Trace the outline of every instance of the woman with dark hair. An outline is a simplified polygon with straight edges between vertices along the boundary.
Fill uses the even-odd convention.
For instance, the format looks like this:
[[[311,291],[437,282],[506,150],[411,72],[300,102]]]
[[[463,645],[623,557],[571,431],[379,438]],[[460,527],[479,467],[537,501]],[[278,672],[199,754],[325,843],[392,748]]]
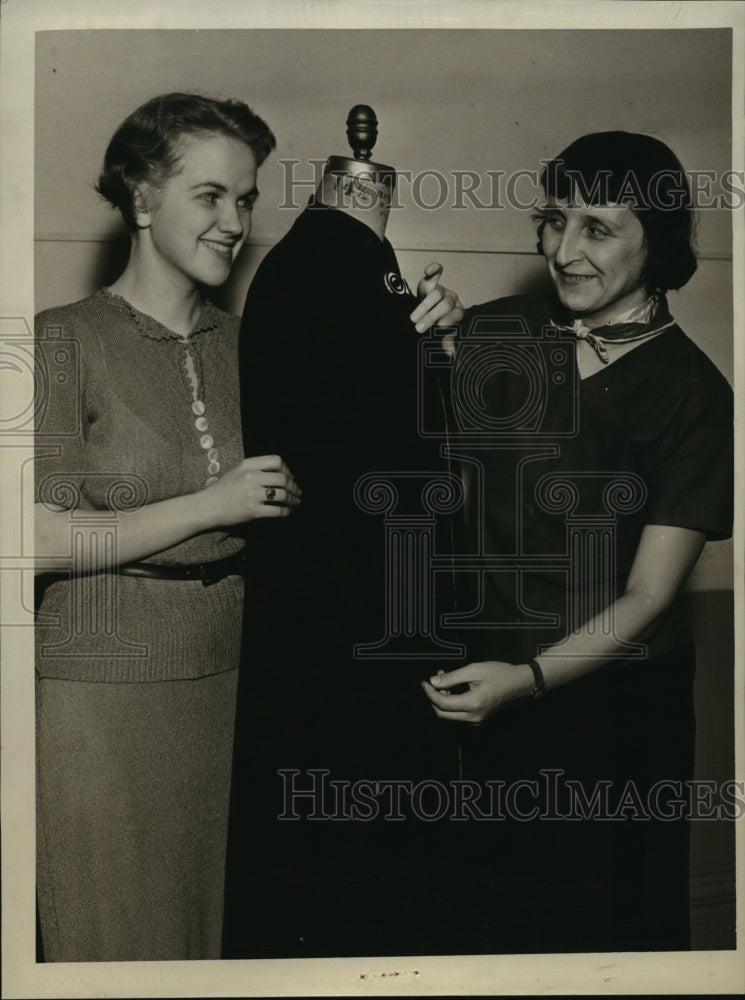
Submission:
[[[250,231],[258,168],[276,143],[267,125],[242,103],[173,92],[149,101],[124,120],[108,147],[97,190],[121,213],[130,232],[132,253],[119,279],[82,301],[45,311],[36,318],[42,366],[50,348],[73,361],[72,378],[55,387],[39,408],[36,480],[36,558],[43,588],[37,627],[37,887],[44,956],[47,961],[80,961],[219,958],[230,773],[243,598],[244,540],[232,527],[258,518],[287,516],[299,501],[299,489],[279,456],[243,457],[237,375],[238,319],[216,308],[206,295],[224,282]]]
[[[583,136],[547,165],[541,178],[546,202],[537,215],[539,249],[545,258],[556,295],[503,298],[469,310],[454,350],[453,400],[461,434],[474,445],[464,463],[472,550],[481,557],[477,607],[468,620],[478,628],[474,663],[422,684],[439,718],[473,725],[463,730],[464,777],[481,783],[483,822],[471,824],[458,859],[450,859],[468,894],[466,938],[474,951],[504,952],[688,949],[688,794],[694,754],[693,649],[690,624],[677,599],[707,540],[728,538],[732,524],[732,392],[724,377],[674,322],[664,294],[685,284],[697,268],[692,248],[693,206],[683,167],[665,144],[647,135],[609,132]]]

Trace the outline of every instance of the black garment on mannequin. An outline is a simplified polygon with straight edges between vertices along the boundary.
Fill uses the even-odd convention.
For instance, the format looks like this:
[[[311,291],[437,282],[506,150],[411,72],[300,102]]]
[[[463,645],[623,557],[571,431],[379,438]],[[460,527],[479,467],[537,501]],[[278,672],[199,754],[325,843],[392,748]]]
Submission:
[[[248,525],[247,542],[253,569],[247,580],[243,662],[239,693],[226,893],[225,957],[263,957],[447,952],[445,925],[451,918],[426,869],[447,826],[407,819],[373,821],[279,820],[287,780],[278,775],[279,769],[297,770],[296,787],[309,787],[308,768],[328,771],[328,780],[445,780],[458,776],[457,733],[436,719],[420,687],[419,679],[467,661],[455,654],[447,659],[358,658],[353,647],[384,639],[387,593],[385,513],[363,509],[359,477],[380,472],[397,490],[396,516],[421,516],[423,484],[455,475],[441,454],[442,436],[422,437],[419,422],[444,429],[443,404],[435,386],[424,387],[419,355],[421,340],[409,318],[417,303],[401,276],[392,247],[354,217],[312,202],[282,241],[268,254],[250,288],[243,316],[240,367],[245,454],[281,454],[303,491],[302,505],[288,519],[260,520]],[[437,624],[438,615],[455,607],[454,575],[444,569],[434,576],[434,627],[446,642],[455,639]],[[434,552],[453,552],[458,515],[432,517]],[[436,413],[419,414],[434,399]]]

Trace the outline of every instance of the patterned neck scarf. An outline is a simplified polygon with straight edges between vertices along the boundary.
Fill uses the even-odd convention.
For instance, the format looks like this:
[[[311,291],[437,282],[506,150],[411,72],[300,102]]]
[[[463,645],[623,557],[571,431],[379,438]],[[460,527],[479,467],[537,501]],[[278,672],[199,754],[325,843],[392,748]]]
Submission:
[[[590,328],[579,318],[572,319],[568,313],[562,322],[554,324],[558,329],[573,333],[578,339],[587,341],[594,349],[603,363],[608,364],[610,360],[606,344],[626,344],[651,338],[676,324],[670,313],[664,294],[655,293],[640,305],[619,314],[610,322],[601,326]],[[556,313],[561,316],[561,310],[557,309]]]

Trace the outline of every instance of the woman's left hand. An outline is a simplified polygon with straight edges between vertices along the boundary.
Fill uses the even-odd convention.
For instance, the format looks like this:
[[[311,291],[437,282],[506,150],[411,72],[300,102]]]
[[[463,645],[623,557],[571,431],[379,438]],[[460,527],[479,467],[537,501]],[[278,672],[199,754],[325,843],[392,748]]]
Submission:
[[[513,664],[497,661],[485,661],[470,664],[447,673],[440,672],[429,681],[422,681],[422,686],[438,717],[446,720],[479,724],[494,712],[518,698],[529,696],[533,689],[534,681],[533,673],[527,664]],[[452,694],[450,688],[468,684],[468,690],[461,694]]]
[[[417,287],[417,295],[420,300],[419,304],[409,317],[421,334],[434,325],[445,327],[456,325],[463,319],[464,311],[456,292],[446,288],[438,282],[443,272],[443,266],[435,261],[425,267],[424,275]]]

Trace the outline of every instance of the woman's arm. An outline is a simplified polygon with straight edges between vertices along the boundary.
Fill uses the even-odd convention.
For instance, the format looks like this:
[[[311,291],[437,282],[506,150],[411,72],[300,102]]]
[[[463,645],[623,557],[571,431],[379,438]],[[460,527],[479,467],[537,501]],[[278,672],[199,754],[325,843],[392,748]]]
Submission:
[[[705,541],[703,532],[678,527],[647,525],[643,530],[624,594],[602,613],[589,620],[562,643],[543,652],[537,659],[544,675],[547,691],[594,671],[624,653],[623,643],[642,641],[651,634],[669,608],[696,563]],[[517,665],[496,661],[488,661],[469,665],[422,683],[438,717],[455,721],[478,723],[517,698],[528,696],[534,688],[534,676],[527,663]],[[470,686],[464,694],[451,694],[449,688],[465,683]],[[607,630],[608,619],[613,623],[612,631]]]
[[[153,503],[131,512],[117,511],[117,550],[113,555],[114,563],[123,565],[169,548],[201,532],[237,524],[259,518],[287,516],[300,501],[300,492],[289,470],[279,456],[259,456],[246,459],[212,485],[197,492]],[[71,512],[63,508],[52,509],[38,502],[35,506],[35,573],[75,569],[74,558],[70,551],[70,530]],[[86,546],[86,571],[111,566],[112,554],[100,546]],[[86,530],[96,533],[95,521],[100,520],[102,528],[111,524],[111,511],[86,511]],[[273,503],[267,503],[266,487],[274,488]]]

